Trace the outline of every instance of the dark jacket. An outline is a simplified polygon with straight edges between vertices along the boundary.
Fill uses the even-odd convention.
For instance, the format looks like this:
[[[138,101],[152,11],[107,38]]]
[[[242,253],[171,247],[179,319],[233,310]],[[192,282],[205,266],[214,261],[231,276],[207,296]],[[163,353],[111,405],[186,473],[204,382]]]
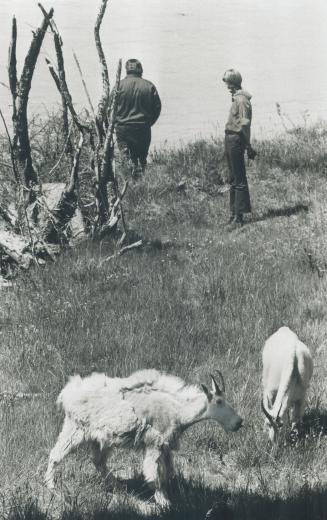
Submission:
[[[155,123],[159,116],[161,111],[161,101],[155,86],[149,81],[135,74],[128,74],[121,82],[118,94],[118,98],[116,116],[116,123],[118,126],[123,125],[142,125],[151,126]]]

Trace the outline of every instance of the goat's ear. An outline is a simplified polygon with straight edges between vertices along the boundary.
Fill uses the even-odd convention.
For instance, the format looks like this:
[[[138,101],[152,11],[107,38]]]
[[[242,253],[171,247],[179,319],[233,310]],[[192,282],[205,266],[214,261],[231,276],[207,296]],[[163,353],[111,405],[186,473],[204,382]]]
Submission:
[[[209,375],[211,376],[212,384],[212,392],[217,395],[221,395],[222,393],[222,392],[219,387],[213,376],[214,375]]]
[[[212,395],[211,393],[206,386],[207,385],[201,384],[201,386],[209,402],[212,400]]]

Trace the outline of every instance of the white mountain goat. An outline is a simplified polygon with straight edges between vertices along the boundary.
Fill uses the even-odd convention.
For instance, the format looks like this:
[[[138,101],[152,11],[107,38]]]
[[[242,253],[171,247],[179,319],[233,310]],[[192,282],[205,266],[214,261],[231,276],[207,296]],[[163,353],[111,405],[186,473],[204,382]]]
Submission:
[[[129,447],[144,450],[143,472],[146,480],[153,487],[156,502],[165,505],[169,503],[167,487],[173,471],[171,449],[178,449],[178,439],[185,430],[197,422],[210,419],[217,421],[227,431],[236,431],[242,426],[242,419],[224,399],[224,382],[221,391],[212,375],[212,391],[208,390],[206,386],[187,385],[182,379],[150,369],[138,371],[126,378],[110,378],[102,374],[94,373],[88,377],[73,376],[58,396],[57,404],[63,408],[65,415],[63,427],[55,445],[50,454],[45,480],[49,489],[54,489],[54,468],[68,453],[82,443],[91,442],[94,464],[105,478],[108,473],[106,463],[112,447]]]
[[[262,410],[266,417],[266,423],[268,427],[269,437],[272,442],[276,441],[279,429],[283,424],[283,418],[288,410],[290,413],[291,427],[291,431],[296,432],[304,414],[305,398],[306,392],[309,385],[313,370],[313,366],[311,354],[307,346],[299,340],[298,336],[287,327],[282,327],[269,337],[264,346],[262,354],[263,368],[263,397],[261,405]]]

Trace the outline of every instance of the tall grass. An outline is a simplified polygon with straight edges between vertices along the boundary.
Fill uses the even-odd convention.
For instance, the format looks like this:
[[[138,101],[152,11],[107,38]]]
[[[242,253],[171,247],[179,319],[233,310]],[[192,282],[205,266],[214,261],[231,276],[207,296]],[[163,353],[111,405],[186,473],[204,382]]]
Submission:
[[[16,279],[12,289],[4,291],[0,307],[1,338],[0,357],[1,390],[37,392],[42,395],[27,402],[0,402],[0,441],[2,514],[7,520],[48,518],[173,519],[200,519],[211,509],[211,518],[284,520],[293,517],[303,520],[322,520],[327,517],[326,466],[327,401],[326,396],[326,280],[319,258],[324,232],[325,176],[323,167],[314,168],[308,159],[293,169],[286,165],[287,154],[280,151],[281,141],[257,143],[260,157],[248,170],[254,212],[252,221],[239,232],[228,233],[223,225],[227,212],[228,200],[220,188],[225,175],[222,142],[202,141],[171,150],[156,151],[143,179],[130,189],[124,200],[129,226],[149,241],[146,247],[109,261],[101,262],[113,253],[113,244],[109,241],[85,243],[74,250],[67,250],[55,263],[23,273]],[[186,432],[176,461],[178,473],[174,483],[175,495],[171,512],[161,511],[143,501],[149,496],[139,475],[140,461],[136,454],[118,452],[112,459],[112,469],[125,483],[126,489],[113,494],[97,476],[85,453],[81,451],[63,463],[58,472],[58,494],[53,498],[43,487],[43,477],[49,452],[60,428],[62,418],[54,406],[56,396],[70,375],[76,372],[85,375],[96,369],[118,377],[143,367],[154,367],[180,375],[190,382],[208,382],[208,373],[218,368],[225,374],[227,398],[246,420],[241,432],[228,436],[216,424],[201,424]],[[303,436],[294,447],[286,437],[275,458],[270,452],[260,410],[261,350],[264,340],[281,325],[289,325],[310,347],[315,357],[315,371],[309,394]],[[313,130],[307,139],[306,157],[318,145]]]

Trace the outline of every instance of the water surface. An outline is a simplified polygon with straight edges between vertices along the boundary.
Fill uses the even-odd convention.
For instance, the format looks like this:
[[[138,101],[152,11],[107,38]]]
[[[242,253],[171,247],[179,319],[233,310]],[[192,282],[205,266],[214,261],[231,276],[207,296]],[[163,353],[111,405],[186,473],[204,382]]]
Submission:
[[[253,134],[257,137],[271,135],[283,128],[275,110],[277,100],[287,116],[286,123],[290,127],[306,120],[312,122],[319,118],[327,118],[327,69],[326,65],[327,35],[325,24],[327,17],[327,3],[321,0],[212,0],[110,0],[102,28],[102,39],[113,82],[118,59],[138,58],[143,62],[144,76],[156,84],[163,102],[162,115],[153,132],[154,143],[186,141],[196,137],[222,134],[231,98],[221,80],[224,71],[231,67],[239,68],[243,76],[245,88],[253,94]],[[93,30],[99,3],[95,0],[43,0],[44,8],[54,7],[56,21],[64,42],[64,52],[68,81],[77,109],[87,105],[86,100],[72,54],[74,50],[78,55],[93,102],[96,106],[101,90],[100,70],[95,49]],[[6,66],[12,14],[16,15],[18,23],[18,62],[20,71],[31,37],[31,31],[42,21],[41,13],[35,0],[0,0],[0,81],[8,83]],[[61,101],[47,69],[44,58],[49,57],[56,62],[50,32],[46,37],[33,80],[29,109],[33,112],[41,112],[54,106]],[[0,85],[0,107],[10,120],[10,96],[6,88]]]

